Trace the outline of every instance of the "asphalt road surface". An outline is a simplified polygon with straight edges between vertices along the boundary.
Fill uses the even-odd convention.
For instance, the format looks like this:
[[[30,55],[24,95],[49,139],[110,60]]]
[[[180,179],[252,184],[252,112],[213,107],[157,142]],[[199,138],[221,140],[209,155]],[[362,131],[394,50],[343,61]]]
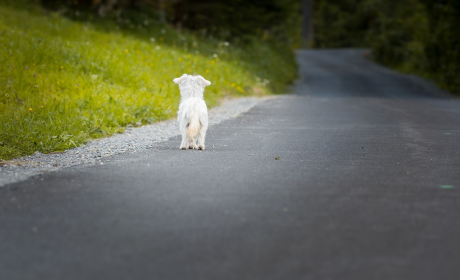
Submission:
[[[172,139],[147,152],[116,156],[101,166],[79,166],[40,176],[0,189],[0,280],[30,279],[159,279],[262,280],[277,279],[349,279],[460,280],[460,100],[449,98],[446,94],[420,79],[397,74],[366,60],[362,50],[299,51],[300,79],[291,95],[265,102],[237,118],[209,128],[206,151],[179,151],[180,138]]]

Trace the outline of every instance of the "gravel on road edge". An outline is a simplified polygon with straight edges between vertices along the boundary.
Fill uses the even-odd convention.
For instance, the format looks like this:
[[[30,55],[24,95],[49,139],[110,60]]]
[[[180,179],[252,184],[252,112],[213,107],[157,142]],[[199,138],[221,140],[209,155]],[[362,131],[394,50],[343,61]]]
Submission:
[[[115,155],[130,152],[135,152],[155,148],[155,144],[161,142],[165,141],[180,134],[176,119],[164,121],[136,128],[132,127],[127,128],[124,133],[114,135],[110,137],[95,140],[83,146],[68,150],[62,153],[44,154],[37,152],[33,155],[15,159],[0,163],[0,188],[8,184],[24,180],[32,176],[47,172],[56,171],[68,167],[82,164],[103,165],[102,159]],[[221,106],[209,109],[209,125],[215,125],[235,117],[249,110],[259,103],[269,99],[276,98],[276,96],[268,96],[266,97],[249,97],[223,100]]]

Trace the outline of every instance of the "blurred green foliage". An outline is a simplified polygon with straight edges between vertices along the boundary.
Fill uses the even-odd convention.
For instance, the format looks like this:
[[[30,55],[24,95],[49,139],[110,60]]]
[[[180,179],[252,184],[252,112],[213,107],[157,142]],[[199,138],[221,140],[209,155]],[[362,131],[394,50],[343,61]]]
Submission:
[[[250,1],[238,0],[36,0],[49,10],[59,11],[75,19],[75,12],[79,11],[78,15],[91,13],[97,17],[104,17],[124,18],[128,15],[132,15],[131,19],[133,23],[145,17],[150,18],[154,17],[161,21],[171,23],[179,29],[185,28],[198,31],[203,34],[235,43],[242,42],[249,42],[256,38],[272,39],[278,46],[288,47],[292,50],[300,46],[301,38],[301,23],[302,19],[301,8],[301,1],[295,0],[254,0]]]
[[[316,0],[315,5],[314,25],[315,31],[315,39],[314,46],[320,48],[353,47],[372,47],[372,56],[375,61],[394,68],[405,73],[414,73],[433,80],[442,87],[456,94],[460,94],[460,30],[460,1],[455,0]]]
[[[296,65],[294,50],[301,46],[301,27],[302,20],[301,1],[295,0],[254,0],[249,2],[242,0],[27,0],[38,2],[48,10],[56,11],[75,21],[88,22],[103,22],[103,26],[109,20],[116,23],[120,31],[132,34],[134,29],[139,35],[139,31],[146,27],[146,22],[150,26],[159,26],[166,25],[174,27],[178,32],[186,30],[201,39],[230,42],[234,46],[243,50],[242,61],[252,61],[264,53],[253,46],[268,50],[273,54],[273,58],[260,60],[258,64],[265,66],[259,68],[260,75],[275,72],[266,67],[274,67],[272,62],[275,58],[279,63],[285,65],[285,71],[277,75],[271,75],[271,81],[277,80],[281,83],[271,83],[271,87],[277,92],[282,92],[287,84],[292,82],[297,76],[294,69]],[[144,38],[149,38],[150,34],[142,34]],[[208,53],[212,54],[215,51],[210,49]],[[0,0],[13,2],[17,0]]]
[[[361,0],[316,0],[314,3],[313,25],[314,33],[314,47],[319,48],[361,47],[366,46],[366,33],[368,29],[371,18],[371,14],[362,7],[362,4],[356,4],[365,1]]]
[[[281,42],[294,48],[299,47],[301,27],[301,1],[295,0],[254,0],[250,1],[238,0],[184,0],[178,2],[175,8],[174,22],[190,29],[203,30],[221,38],[228,40],[232,40],[236,38],[244,39],[250,36],[266,36],[270,34],[275,37],[277,42]]]

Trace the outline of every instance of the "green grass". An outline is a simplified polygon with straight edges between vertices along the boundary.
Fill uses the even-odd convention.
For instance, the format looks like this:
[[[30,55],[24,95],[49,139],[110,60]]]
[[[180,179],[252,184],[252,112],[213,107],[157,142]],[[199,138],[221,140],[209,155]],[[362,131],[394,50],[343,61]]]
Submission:
[[[217,105],[220,99],[229,95],[269,94],[283,91],[286,85],[295,78],[296,67],[292,54],[287,54],[267,41],[256,41],[242,47],[184,32],[179,32],[168,26],[153,22],[139,26],[118,26],[116,22],[108,20],[72,21],[55,13],[48,13],[33,4],[25,10],[0,2],[0,161],[31,154],[37,151],[45,153],[79,146],[92,139],[108,136],[123,131],[128,124],[136,126],[175,117],[180,97],[178,86],[171,81],[185,73],[198,73],[213,83],[205,92],[205,100],[210,107]]]

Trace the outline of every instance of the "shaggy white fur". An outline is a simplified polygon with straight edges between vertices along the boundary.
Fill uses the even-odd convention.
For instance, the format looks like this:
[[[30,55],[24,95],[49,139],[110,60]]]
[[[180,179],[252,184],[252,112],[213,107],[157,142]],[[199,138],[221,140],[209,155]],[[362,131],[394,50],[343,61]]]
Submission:
[[[203,99],[204,88],[212,84],[200,75],[190,75],[184,74],[179,78],[174,79],[174,82],[179,85],[181,96],[181,100],[178,113],[178,120],[182,138],[180,149],[196,149],[205,150],[205,138],[208,125],[208,116],[206,103]],[[196,140],[198,140],[198,145],[196,144]]]

